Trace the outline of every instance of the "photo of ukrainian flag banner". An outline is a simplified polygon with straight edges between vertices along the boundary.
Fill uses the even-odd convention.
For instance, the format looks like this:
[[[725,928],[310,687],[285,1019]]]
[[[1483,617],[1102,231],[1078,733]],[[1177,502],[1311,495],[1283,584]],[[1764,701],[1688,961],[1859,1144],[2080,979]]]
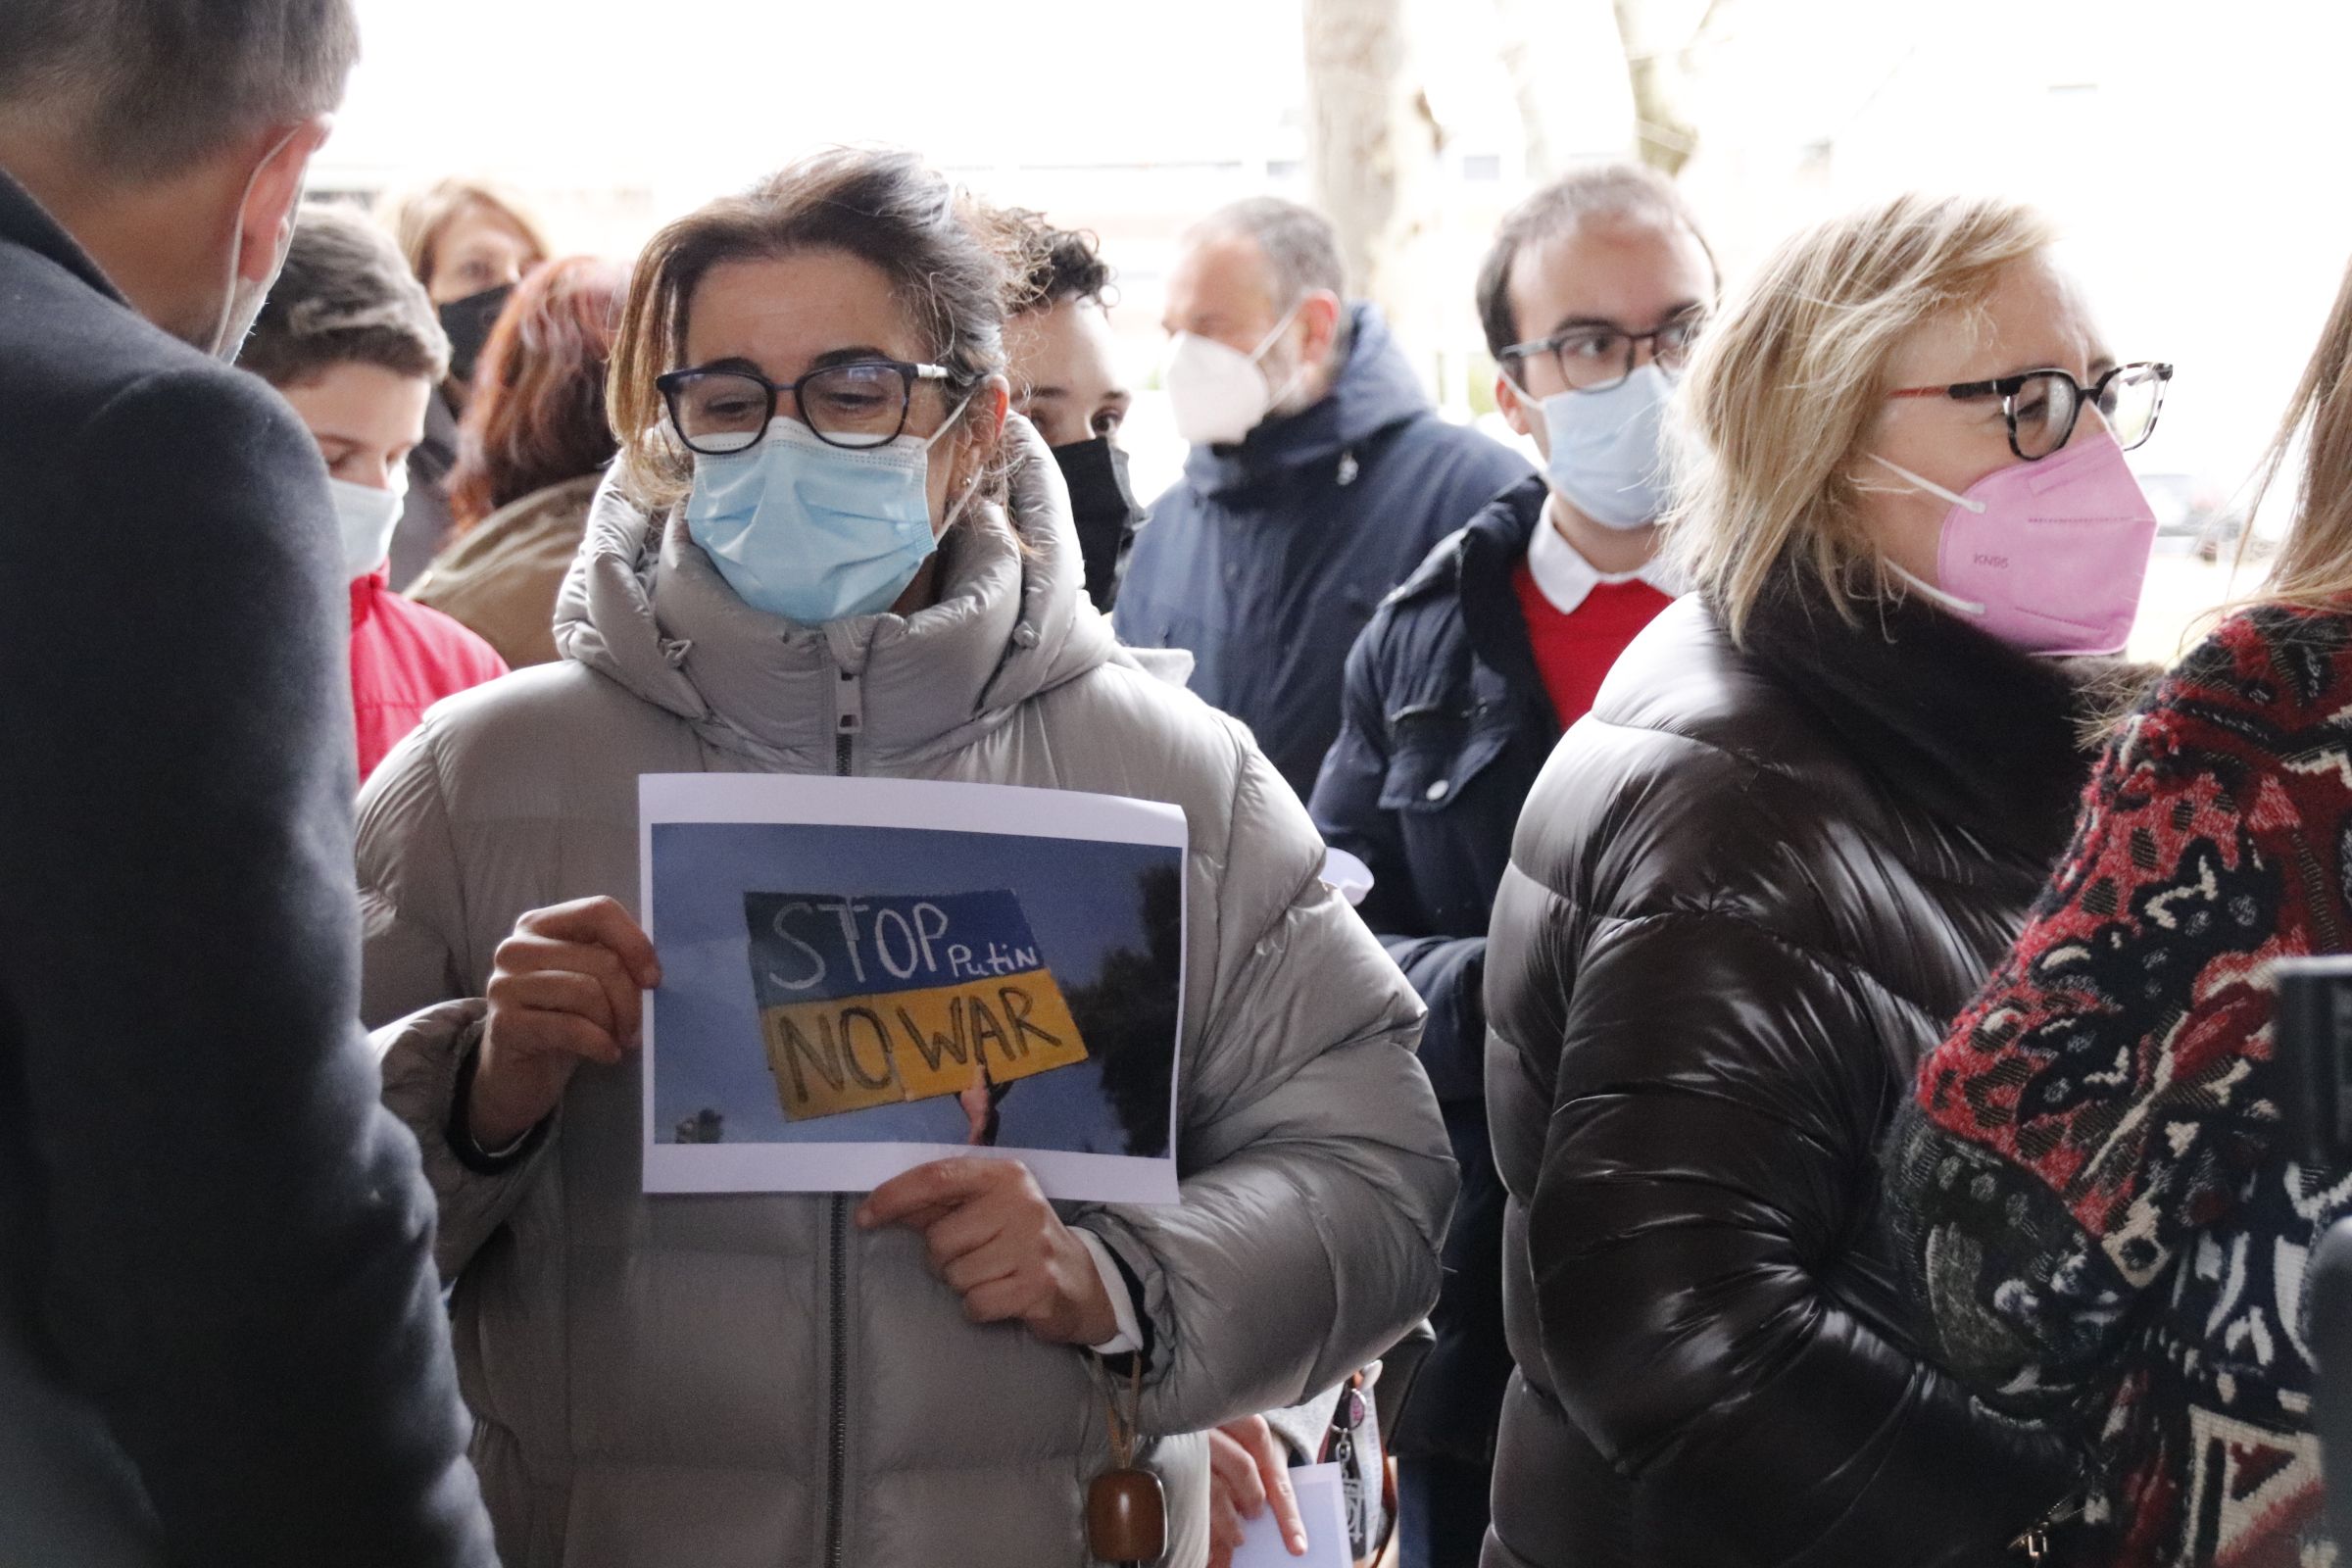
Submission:
[[[647,776],[640,781],[641,910],[662,960],[663,985],[649,996],[644,1059],[646,1191],[863,1191],[930,1159],[966,1154],[1022,1159],[1051,1198],[1075,1200],[1175,1201],[1173,1144],[1185,947],[1185,819],[1173,806],[1063,792],[913,781],[701,774]]]
[[[746,894],[753,984],[761,1011],[769,1063],[787,1119],[800,1120],[938,1096],[987,1093],[998,1086],[1089,1060],[1080,1030],[1010,889],[923,897],[862,898],[847,894]]]

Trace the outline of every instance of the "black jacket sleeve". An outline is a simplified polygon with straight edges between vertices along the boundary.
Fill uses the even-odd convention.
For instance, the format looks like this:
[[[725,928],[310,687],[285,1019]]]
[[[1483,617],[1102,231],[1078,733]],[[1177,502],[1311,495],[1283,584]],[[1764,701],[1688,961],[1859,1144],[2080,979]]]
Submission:
[[[1382,934],[1383,945],[1429,1009],[1417,1053],[1443,1106],[1469,1105],[1484,1109],[1484,1017],[1483,996],[1486,938],[1403,938]]]
[[[1362,860],[1374,875],[1374,887],[1358,910],[1429,1008],[1417,1052],[1443,1104],[1484,1101],[1484,1032],[1483,986],[1484,936],[1449,938],[1434,935],[1394,812],[1381,805],[1389,764],[1387,725],[1380,674],[1383,637],[1392,624],[1386,612],[1378,613],[1352,648],[1346,668],[1342,728],[1323,763],[1309,810],[1326,843]]]
[[[1640,1479],[1657,1538],[1685,1544],[1677,1560],[1817,1567],[1864,1563],[1990,1564],[2063,1493],[2073,1459],[2061,1439],[1994,1414],[1907,1344],[1896,1279],[1853,1195],[1867,1187],[1886,1088],[1841,1041],[1887,1037],[1902,1004],[1845,966],[1733,913],[1692,910],[1600,923],[1578,962],[1528,1231],[1546,1367],[1571,1417],[1620,1473]]]
[[[45,1254],[33,1303],[45,1336],[135,1463],[176,1562],[256,1566],[494,1564],[429,1251],[432,1212],[413,1140],[378,1104],[377,1070],[356,1022],[358,932],[351,863],[355,762],[345,663],[348,633],[319,465],[292,413],[259,381],[202,368],[152,376],[116,395],[55,456],[55,537],[11,542],[42,557],[0,621],[0,993],[18,1039]]]

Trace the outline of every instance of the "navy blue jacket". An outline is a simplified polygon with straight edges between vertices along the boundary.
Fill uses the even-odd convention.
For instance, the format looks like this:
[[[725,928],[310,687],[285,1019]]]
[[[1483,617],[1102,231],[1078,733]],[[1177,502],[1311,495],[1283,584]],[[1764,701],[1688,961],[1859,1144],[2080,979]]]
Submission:
[[[1397,1452],[1481,1460],[1490,1454],[1511,1362],[1502,1332],[1502,1189],[1489,1143],[1484,1092],[1485,1018],[1481,992],[1489,917],[1523,803],[1562,731],[1535,662],[1512,577],[1540,522],[1547,487],[1539,475],[1511,486],[1431,553],[1419,570],[1382,605],[1348,658],[1343,726],[1313,792],[1311,814],[1329,844],[1364,859],[1377,880],[1360,912],[1430,1008],[1419,1052],[1441,1102],[1464,1183],[1445,1248],[1443,1295],[1432,1319],[1439,1335],[1396,1436]]]
[[[1513,577],[1540,521],[1547,487],[1539,475],[1514,484],[1432,552],[1417,572],[1382,605],[1348,658],[1342,727],[1312,794],[1311,814],[1329,844],[1362,858],[1377,879],[1360,911],[1432,1009],[1419,1049],[1442,1103],[1484,1103],[1484,1036],[1480,965],[1492,906],[1523,802],[1562,731],[1535,662]]]
[[[412,1135],[379,1106],[378,1067],[357,1021],[360,926],[353,858],[354,742],[345,658],[348,607],[323,466],[295,414],[263,383],[172,339],[134,313],[70,236],[18,185],[0,173],[0,1562],[122,1562],[99,1539],[144,1538],[170,1563],[440,1567],[496,1563],[475,1482],[431,1252],[434,1210]],[[24,1478],[27,1455],[48,1465],[54,1486]]]
[[[1261,424],[1238,445],[1194,447],[1182,479],[1156,502],[1138,539],[1114,618],[1120,638],[1134,646],[1182,648],[1197,660],[1191,687],[1206,701],[1249,724],[1265,753],[1303,799],[1339,727],[1343,670],[1349,649],[1383,597],[1499,490],[1530,472],[1529,465],[1508,447],[1439,417],[1376,310],[1354,306],[1350,352],[1330,395],[1304,412]]]

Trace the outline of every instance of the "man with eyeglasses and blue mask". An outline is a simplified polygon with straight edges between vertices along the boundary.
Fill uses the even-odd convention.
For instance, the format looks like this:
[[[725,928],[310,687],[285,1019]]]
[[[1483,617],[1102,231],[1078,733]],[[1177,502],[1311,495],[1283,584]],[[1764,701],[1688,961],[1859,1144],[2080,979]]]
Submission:
[[[1419,1053],[1445,1111],[1463,1185],[1446,1247],[1444,1293],[1433,1320],[1439,1335],[1397,1430],[1403,1568],[1471,1568],[1486,1533],[1494,1434],[1512,1362],[1504,1338],[1501,1240],[1504,1196],[1489,1144],[1484,1089],[1483,969],[1489,917],[1523,803],[1561,733],[1585,713],[1616,657],[1678,591],[1658,554],[1664,409],[1718,287],[1716,268],[1687,205],[1663,176],[1634,166],[1603,166],[1571,173],[1531,197],[1504,220],[1477,281],[1478,307],[1498,370],[1495,397],[1504,417],[1543,453],[1546,470],[1500,493],[1379,610],[1348,660],[1343,726],[1314,791],[1311,812],[1330,845],[1366,862],[1375,882],[1360,910],[1430,1008]]]
[[[1342,673],[1348,649],[1384,596],[1503,486],[1527,474],[1524,459],[1498,442],[1440,417],[1375,308],[1347,302],[1336,235],[1324,218],[1292,202],[1259,196],[1219,209],[1187,232],[1169,279],[1164,321],[1171,342],[1163,380],[1178,431],[1193,446],[1181,480],[1155,502],[1135,545],[1114,624],[1132,646],[1184,649],[1194,655],[1193,691],[1246,723],[1292,788],[1304,798],[1339,725]]]

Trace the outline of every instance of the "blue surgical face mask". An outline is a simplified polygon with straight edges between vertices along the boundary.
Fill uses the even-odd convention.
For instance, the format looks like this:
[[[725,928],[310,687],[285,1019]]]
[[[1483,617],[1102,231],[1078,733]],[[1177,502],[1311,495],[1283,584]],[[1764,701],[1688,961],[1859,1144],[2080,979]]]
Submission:
[[[897,600],[936,549],[927,485],[929,449],[957,423],[960,406],[930,439],[905,435],[882,446],[851,450],[828,445],[800,421],[778,416],[759,445],[725,456],[698,456],[685,516],[690,537],[705,550],[735,593],[754,608],[808,626],[884,612]]]
[[[1663,415],[1675,382],[1653,364],[1643,364],[1617,386],[1598,392],[1563,392],[1541,403],[1547,438],[1547,478],[1555,492],[1599,525],[1625,532],[1653,523],[1665,507],[1666,487],[1663,471]]]

